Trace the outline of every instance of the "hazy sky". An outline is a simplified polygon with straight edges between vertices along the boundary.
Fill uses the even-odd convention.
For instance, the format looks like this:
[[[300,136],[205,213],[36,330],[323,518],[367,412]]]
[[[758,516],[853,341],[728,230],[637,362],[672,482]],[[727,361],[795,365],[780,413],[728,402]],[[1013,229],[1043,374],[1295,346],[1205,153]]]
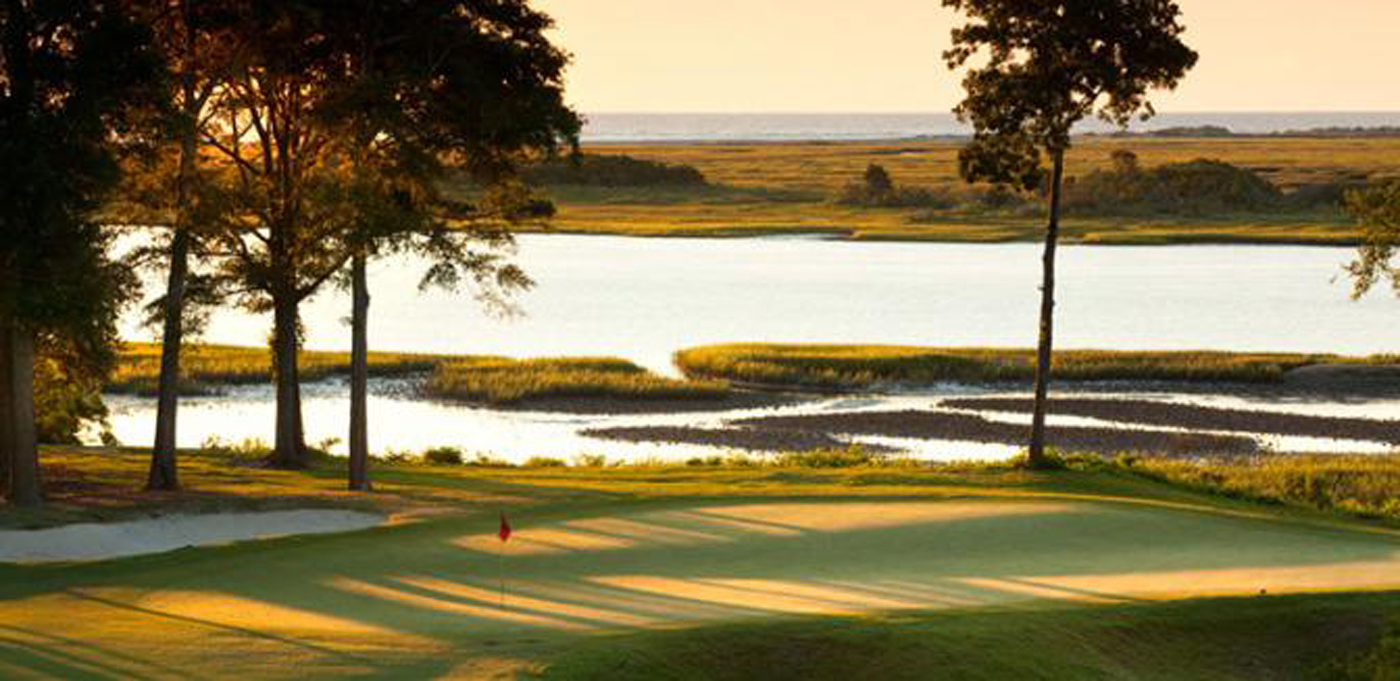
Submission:
[[[576,56],[569,77],[570,102],[586,112],[920,112],[948,110],[960,97],[958,78],[945,70],[939,57],[958,18],[935,0],[535,0],[535,5],[552,15],[559,24],[554,39]],[[1186,40],[1202,57],[1178,91],[1156,96],[1159,111],[1400,111],[1400,0],[1180,0],[1188,29]]]

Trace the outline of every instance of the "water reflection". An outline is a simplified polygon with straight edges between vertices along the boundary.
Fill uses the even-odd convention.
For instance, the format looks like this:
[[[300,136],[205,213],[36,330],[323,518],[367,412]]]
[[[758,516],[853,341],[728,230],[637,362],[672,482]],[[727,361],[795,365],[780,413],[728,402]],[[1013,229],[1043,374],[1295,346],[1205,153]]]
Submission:
[[[949,386],[925,393],[882,396],[835,396],[787,406],[717,412],[666,414],[575,414],[491,409],[422,399],[418,396],[417,379],[371,379],[371,439],[375,453],[418,452],[433,446],[456,446],[470,456],[480,454],[519,463],[535,456],[568,459],[599,454],[611,461],[677,460],[724,453],[724,449],[701,445],[630,443],[582,436],[579,430],[646,425],[668,425],[716,428],[728,421],[753,416],[934,409],[943,399],[973,395],[993,397],[1025,397],[1021,394]],[[238,386],[222,396],[187,398],[181,406],[179,445],[193,448],[213,437],[230,443],[249,439],[272,440],[273,394],[269,386]],[[1239,409],[1282,411],[1308,415],[1400,419],[1400,398],[1376,398],[1365,402],[1297,401],[1281,404],[1269,398],[1207,393],[1198,394],[1060,391],[1056,394],[1108,399],[1145,399]],[[343,454],[348,422],[348,390],[343,378],[304,385],[304,407],[308,443],[336,439],[330,451]],[[1003,460],[1018,453],[1020,446],[996,444],[865,436],[842,438],[850,441],[893,446],[927,460]],[[108,395],[113,433],[126,445],[150,442],[154,425],[154,399]],[[1384,453],[1393,447],[1375,442],[1250,434],[1272,451]],[[1132,428],[1131,424],[1090,418],[1051,415],[1051,425]],[[1028,423],[1028,416],[978,411],[983,418],[1014,423]],[[1174,430],[1168,427],[1151,426],[1155,430]]]
[[[513,356],[619,355],[669,373],[671,353],[683,347],[713,342],[773,342],[900,343],[942,346],[1034,346],[1040,248],[1034,244],[985,245],[835,242],[810,239],[648,239],[527,234],[520,239],[520,262],[540,285],[519,300],[527,316],[513,321],[486,316],[469,293],[418,292],[416,285],[425,265],[409,254],[378,262],[372,268],[371,343],[377,350],[501,354]],[[1351,303],[1346,282],[1337,280],[1351,250],[1284,246],[1204,246],[1084,247],[1063,248],[1056,346],[1070,348],[1263,350],[1368,354],[1396,349],[1393,339],[1377,331],[1377,321],[1394,314],[1394,302],[1382,294]],[[348,294],[330,288],[303,307],[308,349],[348,349]],[[252,346],[266,344],[270,320],[234,310],[216,313],[204,341]],[[124,338],[150,339],[135,313],[124,319]],[[151,276],[147,293],[161,292],[160,276]]]

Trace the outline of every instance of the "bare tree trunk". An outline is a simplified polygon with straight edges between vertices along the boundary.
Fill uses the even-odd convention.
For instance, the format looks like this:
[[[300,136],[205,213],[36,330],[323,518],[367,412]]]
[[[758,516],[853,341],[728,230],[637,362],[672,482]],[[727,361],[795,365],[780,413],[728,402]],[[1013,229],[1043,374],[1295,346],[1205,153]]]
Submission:
[[[367,356],[368,350],[367,327],[370,299],[368,291],[366,257],[362,254],[358,254],[353,258],[352,275],[353,280],[351,402],[349,444],[349,490],[354,491],[369,491],[371,487],[368,472],[369,449],[367,421],[367,383],[368,375]]]
[[[42,502],[42,491],[38,454],[34,404],[34,338],[31,332],[22,329],[11,319],[0,325],[0,332],[9,335],[9,382],[4,387],[9,396],[10,488],[9,498],[12,504],[22,506],[39,506]]]
[[[13,436],[15,413],[12,407],[12,398],[10,387],[13,383],[11,367],[13,358],[10,348],[10,337],[7,320],[0,319],[0,499],[9,499],[11,484],[11,473],[14,444]]]
[[[191,188],[194,177],[197,152],[197,119],[200,113],[195,101],[194,46],[194,30],[189,21],[189,4],[187,0],[182,2],[185,59],[181,79],[185,119],[181,133],[181,152],[176,191],[176,218],[170,256],[170,264],[164,314],[164,323],[155,438],[147,484],[149,490],[175,490],[179,488],[177,457],[177,422],[186,284],[188,273]]]
[[[1033,416],[1027,466],[1031,468],[1045,468],[1050,465],[1045,455],[1045,427],[1048,386],[1051,376],[1055,279],[1055,258],[1058,239],[1064,162],[1064,149],[1056,149],[1053,153],[1053,169],[1049,217],[1043,256],[1043,269],[1042,298],[1040,315]]]
[[[303,469],[308,465],[302,426],[298,368],[298,353],[297,304],[291,294],[283,294],[274,301],[274,351],[276,391],[276,438],[272,461],[275,467],[290,469]]]
[[[164,324],[155,439],[146,489],[155,490],[175,490],[179,488],[176,453],[177,417],[180,377],[180,358],[183,334],[184,297],[188,266],[189,234],[177,225],[171,248],[171,259],[164,314]]]

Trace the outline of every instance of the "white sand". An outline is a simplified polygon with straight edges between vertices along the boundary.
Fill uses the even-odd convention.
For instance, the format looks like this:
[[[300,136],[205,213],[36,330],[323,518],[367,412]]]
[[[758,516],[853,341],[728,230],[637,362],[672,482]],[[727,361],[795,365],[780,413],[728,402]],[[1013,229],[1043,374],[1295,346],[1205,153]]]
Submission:
[[[35,563],[69,561],[87,561],[159,553],[187,547],[215,545],[244,540],[303,534],[322,534],[369,528],[381,524],[385,519],[377,514],[335,510],[297,510],[289,511],[164,516],[127,522],[96,524],[77,524],[38,530],[0,531],[0,562]]]

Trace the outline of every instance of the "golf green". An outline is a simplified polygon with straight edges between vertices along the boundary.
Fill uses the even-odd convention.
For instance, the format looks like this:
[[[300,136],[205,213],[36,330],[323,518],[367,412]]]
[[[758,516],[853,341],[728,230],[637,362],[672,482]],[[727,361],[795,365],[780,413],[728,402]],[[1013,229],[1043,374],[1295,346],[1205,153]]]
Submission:
[[[977,608],[1061,600],[1120,603],[1187,597],[1400,588],[1400,536],[1387,530],[1276,518],[1223,508],[1189,508],[1162,502],[1047,494],[1034,496],[921,499],[761,497],[727,499],[634,499],[526,509],[511,514],[514,535],[504,544],[497,537],[497,515],[481,513],[342,534],[252,542],[95,564],[4,569],[0,597],[0,677],[125,678],[301,678],[345,675],[423,677],[509,675],[533,668],[582,638],[610,632],[675,628],[795,616]]]

